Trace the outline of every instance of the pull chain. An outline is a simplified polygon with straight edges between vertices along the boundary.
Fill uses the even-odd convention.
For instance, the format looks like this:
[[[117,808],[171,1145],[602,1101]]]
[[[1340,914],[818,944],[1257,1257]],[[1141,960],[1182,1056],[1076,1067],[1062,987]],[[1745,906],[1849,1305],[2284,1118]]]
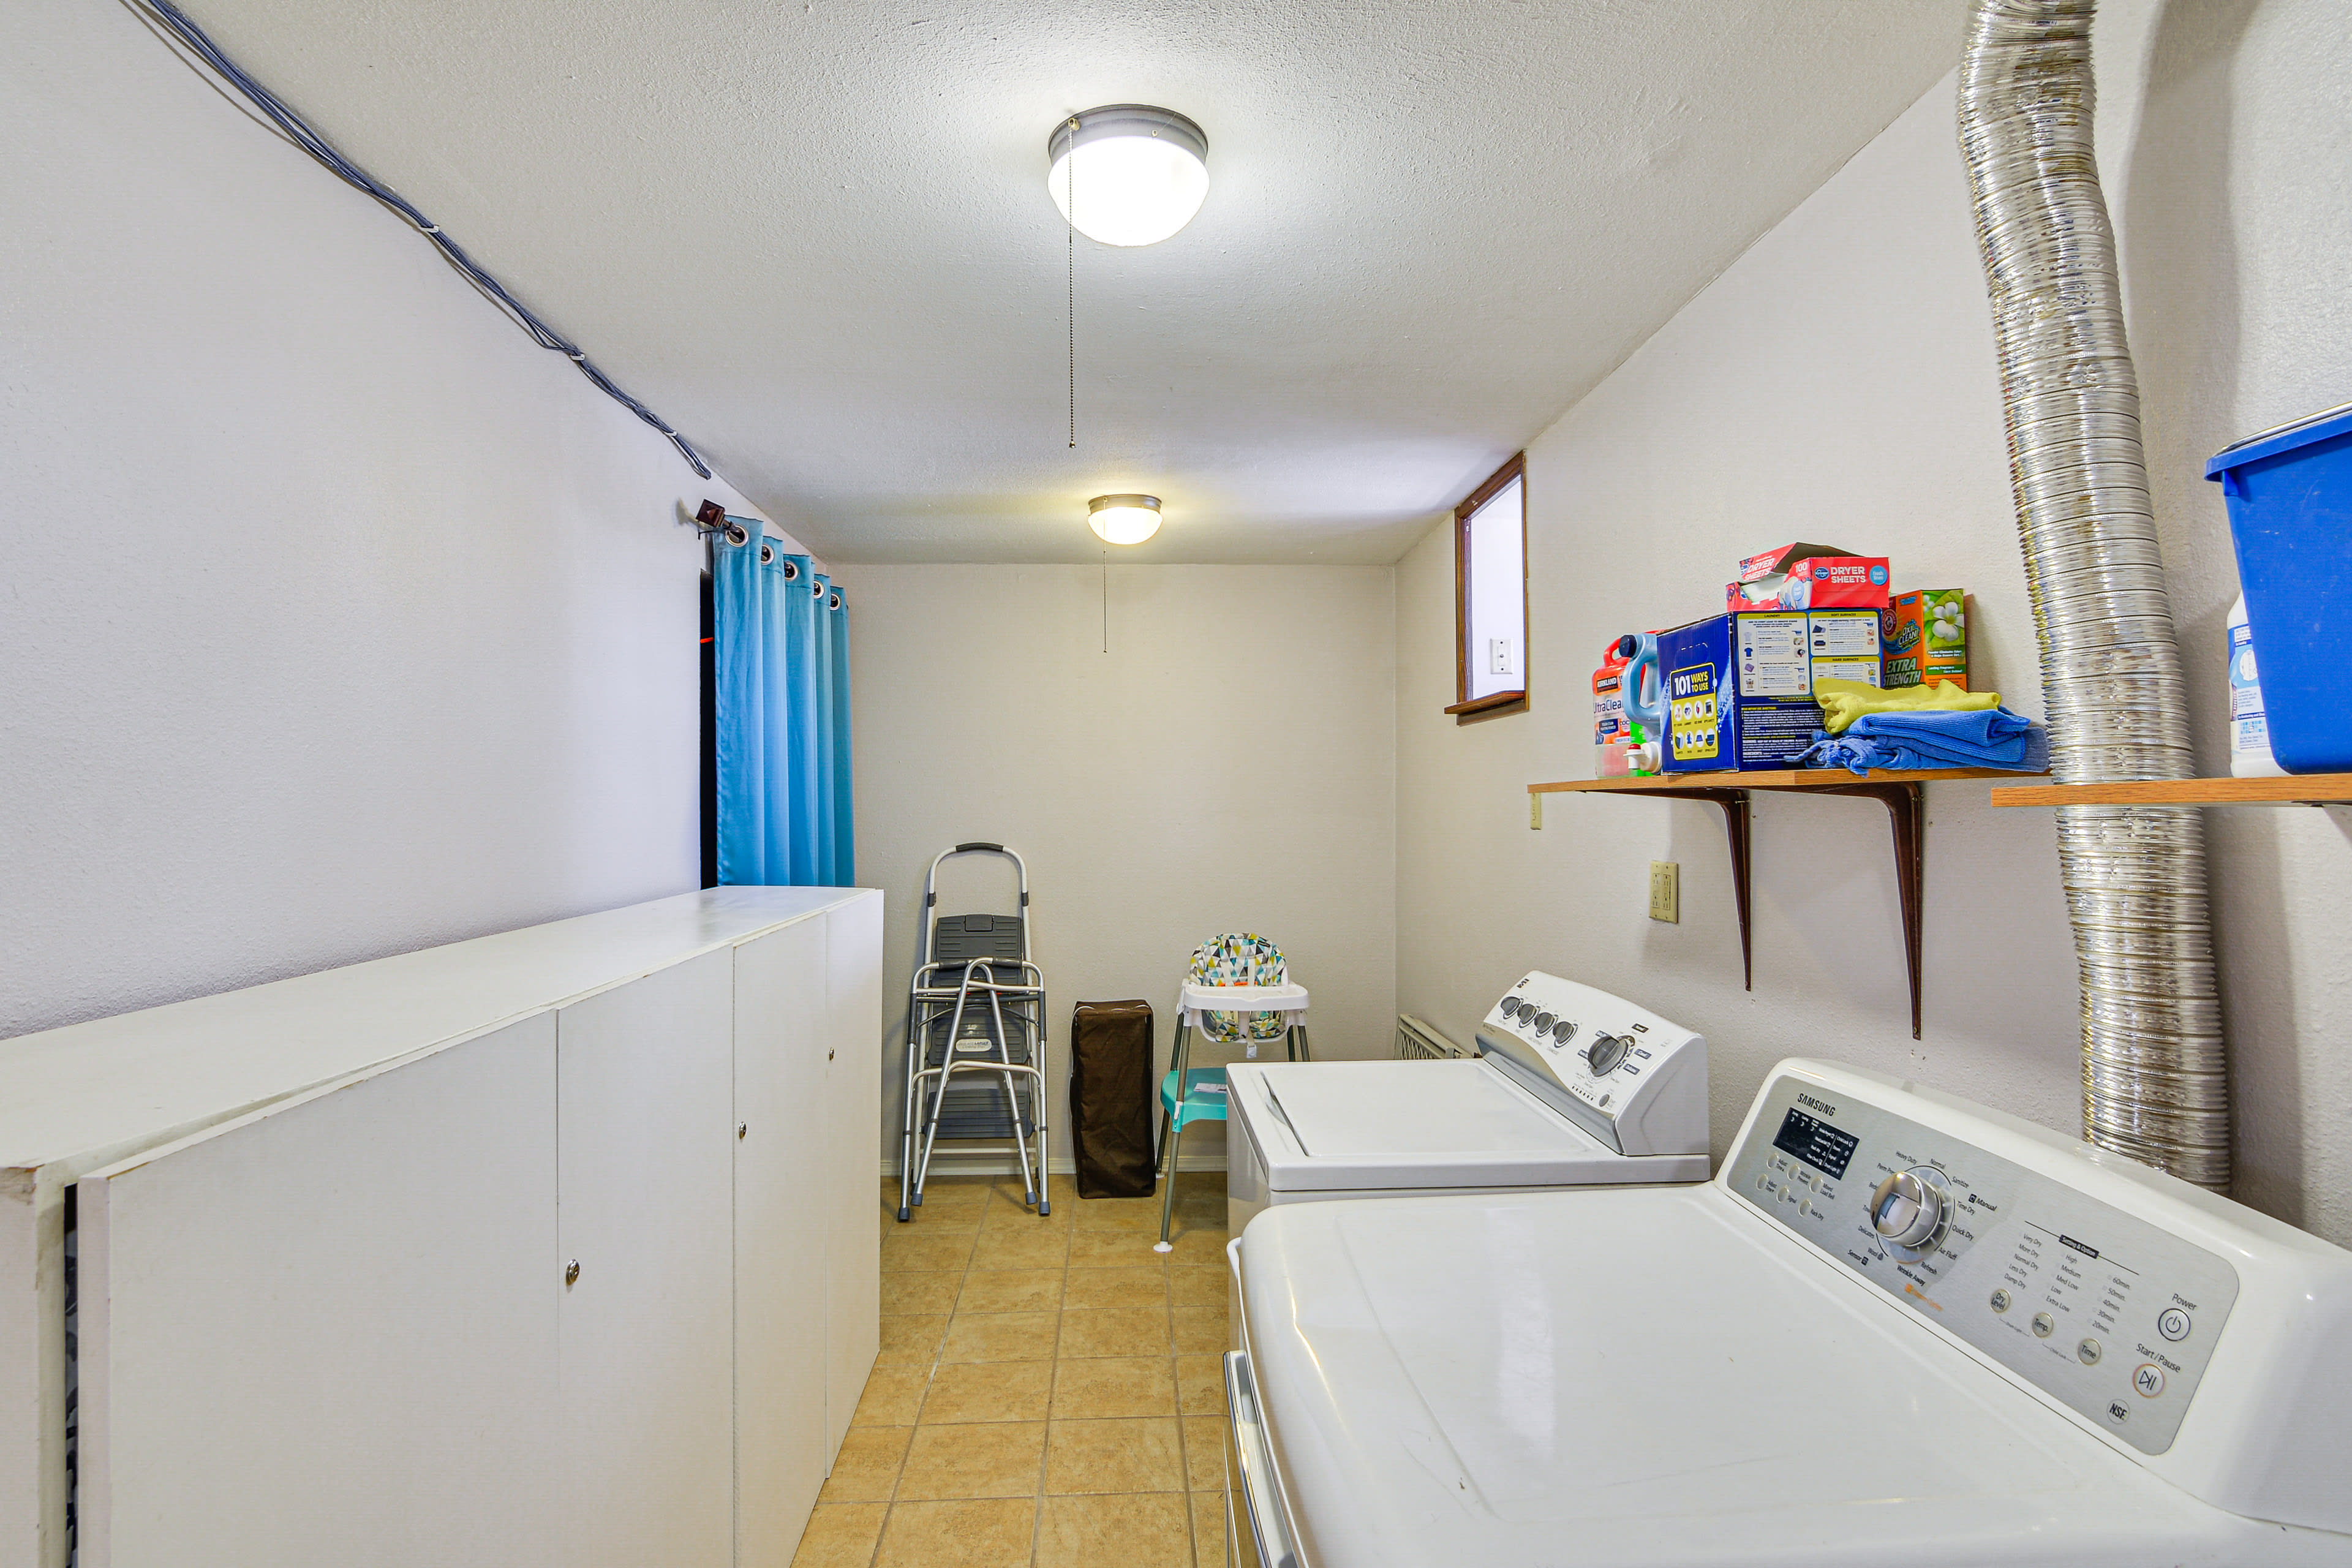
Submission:
[[[1069,448],[1075,449],[1075,187],[1076,137],[1080,121],[1074,116],[1067,123],[1070,133],[1068,153],[1065,161],[1067,209],[1066,213],[1066,300],[1068,342]]]
[[[1107,550],[1102,552],[1103,566],[1102,582],[1103,652],[1106,656],[1108,652],[1108,553]]]

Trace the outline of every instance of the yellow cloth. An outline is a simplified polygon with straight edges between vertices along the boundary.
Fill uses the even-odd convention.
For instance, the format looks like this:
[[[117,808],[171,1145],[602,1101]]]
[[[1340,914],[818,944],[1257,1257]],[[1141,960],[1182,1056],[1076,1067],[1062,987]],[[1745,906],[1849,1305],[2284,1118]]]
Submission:
[[[1824,729],[1831,734],[1841,733],[1864,714],[1919,710],[1967,711],[1990,710],[2000,705],[1999,693],[1966,691],[1949,680],[1888,690],[1862,682],[1823,677],[1814,681],[1813,697],[1824,711]]]

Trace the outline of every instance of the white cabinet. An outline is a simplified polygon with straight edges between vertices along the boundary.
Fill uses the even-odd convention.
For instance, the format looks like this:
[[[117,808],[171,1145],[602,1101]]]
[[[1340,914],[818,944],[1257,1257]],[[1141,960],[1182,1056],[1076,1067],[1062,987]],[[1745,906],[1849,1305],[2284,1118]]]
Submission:
[[[648,1563],[720,1564],[730,1562],[732,1489],[733,1261],[732,953],[713,952],[560,1009],[556,1016],[557,1195],[562,1279],[559,1346],[563,1563],[567,1568],[642,1568]]]
[[[826,1455],[837,1453],[878,1352],[880,1209],[876,1178],[872,1121],[883,1090],[876,1027],[882,1004],[883,903],[878,897],[834,909],[828,915],[830,1010],[824,1106],[826,1237]]]
[[[314,1095],[124,1164],[79,1183],[82,1562],[226,1568],[302,1563],[365,1568],[474,1563],[557,1565],[548,1436],[557,1396],[557,1296],[551,1258],[556,1201],[555,1019],[542,1014],[396,1070]]]
[[[0,1568],[58,1568],[64,1553],[64,1444],[63,1193],[79,1199],[81,1561],[91,1568],[566,1568],[788,1563],[876,1352],[878,1276],[870,1131],[878,1097],[880,895],[852,889],[727,889],[389,961],[341,997],[331,975],[304,977],[299,1007],[255,991],[0,1045],[0,1084],[62,1079],[56,1053],[70,1035],[89,1077],[41,1127],[0,1098],[0,1334],[21,1334],[58,1364],[38,1411],[0,1401],[0,1497],[43,1500],[0,1512]],[[478,1024],[404,1047],[386,1012]],[[408,996],[411,984],[466,991],[468,1005]],[[208,1080],[204,1047],[231,1058]]]
[[[829,1042],[828,922],[806,921],[736,948],[735,1111],[741,1135],[736,1140],[735,1301],[738,1563],[747,1565],[788,1564],[838,1444],[826,1438],[825,1143],[815,1112],[824,1100]]]

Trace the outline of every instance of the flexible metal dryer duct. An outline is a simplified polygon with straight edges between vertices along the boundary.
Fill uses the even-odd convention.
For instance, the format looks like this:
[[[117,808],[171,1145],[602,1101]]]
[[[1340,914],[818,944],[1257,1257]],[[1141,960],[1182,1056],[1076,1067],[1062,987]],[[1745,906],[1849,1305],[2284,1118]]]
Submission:
[[[2094,159],[2090,29],[2096,0],[1976,0],[1958,81],[1958,128],[2000,353],[2012,488],[2041,653],[2053,774],[2068,784],[2193,776],[2186,700],[2140,443],[2137,388],[2124,330],[2113,237]],[[2215,990],[2201,818],[2195,807],[2074,806],[2057,812],[2057,844],[2078,957],[2083,1014],[2084,1134],[2090,1141],[2212,1189],[2227,1190],[2231,1152],[2225,1051]]]

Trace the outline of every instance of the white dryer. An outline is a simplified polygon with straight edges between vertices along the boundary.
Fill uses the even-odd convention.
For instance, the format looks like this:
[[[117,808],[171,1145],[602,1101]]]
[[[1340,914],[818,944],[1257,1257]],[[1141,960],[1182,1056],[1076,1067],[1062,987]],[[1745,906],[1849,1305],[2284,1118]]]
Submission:
[[[1468,1060],[1232,1064],[1228,1068],[1228,1228],[1236,1233],[1270,1205],[1415,1192],[1484,1192],[1706,1181],[1709,1173],[1706,1041],[1626,1000],[1554,975],[1531,971],[1495,1004],[1476,1035],[1480,1056]]]
[[[2049,1131],[1882,1076],[1824,1063],[1788,1060],[1770,1074],[1718,1176],[1704,1185],[1298,1205],[1268,1212],[1232,1244],[1244,1349],[1226,1358],[1233,1552],[1244,1568],[1942,1568],[2352,1563],[2352,1255],[2252,1211]]]

